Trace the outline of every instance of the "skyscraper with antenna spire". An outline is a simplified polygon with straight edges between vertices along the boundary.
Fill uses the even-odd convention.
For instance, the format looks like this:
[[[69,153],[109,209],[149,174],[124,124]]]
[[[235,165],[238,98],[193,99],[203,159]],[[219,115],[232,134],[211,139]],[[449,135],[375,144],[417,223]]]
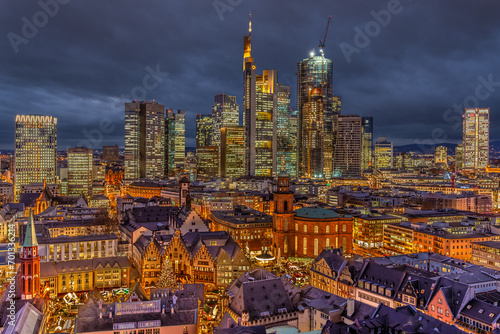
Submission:
[[[251,35],[252,31],[251,16],[250,12],[248,33],[244,38],[243,71],[244,86],[243,99],[243,123],[245,130],[245,174],[256,176],[272,176],[276,174],[277,168],[277,149],[276,120],[278,100],[277,94],[278,92],[277,70],[264,70],[261,76],[256,74],[256,67],[251,52]]]

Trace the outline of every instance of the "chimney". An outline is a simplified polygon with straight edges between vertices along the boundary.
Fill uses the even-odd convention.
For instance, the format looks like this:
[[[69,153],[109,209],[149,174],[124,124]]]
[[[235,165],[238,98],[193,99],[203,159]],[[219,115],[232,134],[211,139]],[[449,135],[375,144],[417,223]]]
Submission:
[[[350,317],[354,314],[355,308],[355,300],[351,298],[350,297],[347,301],[347,316]]]

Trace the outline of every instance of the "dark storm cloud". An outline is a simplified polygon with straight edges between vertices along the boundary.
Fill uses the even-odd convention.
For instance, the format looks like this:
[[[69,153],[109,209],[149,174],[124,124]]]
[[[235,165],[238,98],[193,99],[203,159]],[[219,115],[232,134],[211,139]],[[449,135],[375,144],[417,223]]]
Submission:
[[[240,106],[242,102],[242,38],[247,32],[248,12],[252,11],[253,55],[259,69],[278,69],[280,83],[292,86],[292,107],[295,99],[297,61],[307,57],[323,35],[328,15],[333,17],[325,48],[326,56],[334,60],[335,93],[342,96],[344,114],[370,115],[374,117],[376,136],[387,136],[397,143],[406,144],[417,141],[458,141],[462,132],[456,121],[456,113],[446,111],[470,96],[475,97],[478,85],[490,75],[492,91],[480,89],[481,96],[489,92],[490,96],[478,100],[481,107],[491,107],[491,138],[499,139],[495,132],[500,126],[496,113],[500,105],[500,68],[496,59],[499,52],[500,31],[496,1],[417,1],[401,0],[399,4],[393,1],[240,1],[217,0],[227,11],[216,10],[213,1],[59,1],[59,12],[40,23],[37,33],[15,51],[9,39],[9,32],[22,36],[23,22],[43,19],[39,2],[4,0],[2,4],[0,69],[0,148],[14,148],[14,115],[25,113],[54,115],[59,118],[59,147],[64,148],[87,143],[97,147],[107,144],[123,145],[123,102],[134,93],[146,92],[145,99],[155,99],[170,108],[187,110],[187,146],[194,146],[196,113],[210,113],[214,94],[225,93],[237,96]],[[365,31],[375,20],[373,13],[385,13],[396,8],[385,26],[379,24],[379,31],[371,31],[367,45],[356,44],[356,31]],[[150,68],[167,74],[148,89],[144,89],[144,79]],[[359,50],[346,58],[341,45],[347,44]]]

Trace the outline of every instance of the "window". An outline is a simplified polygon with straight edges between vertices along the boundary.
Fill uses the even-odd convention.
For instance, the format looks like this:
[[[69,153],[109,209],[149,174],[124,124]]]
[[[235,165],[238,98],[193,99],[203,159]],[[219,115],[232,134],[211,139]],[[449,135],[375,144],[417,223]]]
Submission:
[[[325,245],[325,247],[328,247],[326,248],[330,247],[330,239],[328,238],[326,238]]]
[[[347,232],[347,226],[348,225],[344,224],[342,226],[342,232]]]
[[[288,231],[288,219],[284,219],[284,231]]]
[[[304,237],[303,240],[303,254],[307,254],[307,238]]]
[[[317,233],[315,234],[319,233],[319,229],[318,226],[314,226],[314,233]]]
[[[316,257],[319,253],[319,243],[317,238],[315,238],[314,241],[314,254]]]
[[[326,232],[327,234],[330,233],[330,227],[328,224],[326,227]]]
[[[307,233],[307,227],[305,224],[303,227],[303,232],[306,233]]]
[[[299,229],[297,222],[295,225],[295,231],[298,231]]]

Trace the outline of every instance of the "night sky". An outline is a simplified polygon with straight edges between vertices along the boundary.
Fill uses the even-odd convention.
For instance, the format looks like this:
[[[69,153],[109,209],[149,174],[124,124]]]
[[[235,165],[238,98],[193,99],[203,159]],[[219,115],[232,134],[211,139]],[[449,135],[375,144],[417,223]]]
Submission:
[[[280,83],[292,86],[292,108],[295,104],[297,61],[307,57],[323,36],[328,16],[333,18],[326,42],[325,55],[334,61],[334,93],[342,96],[342,113],[374,116],[375,136],[386,136],[396,144],[412,144],[419,142],[458,142],[461,137],[461,105],[453,111],[453,104],[491,108],[491,140],[499,139],[500,118],[496,116],[500,106],[500,26],[498,1],[408,1],[309,1],[299,0],[277,1],[262,0],[148,1],[95,1],[59,0],[57,14],[53,4],[47,8],[51,15],[44,14],[38,1],[2,0],[0,6],[2,36],[0,46],[0,149],[14,149],[14,119],[16,114],[44,114],[58,117],[58,148],[80,146],[124,145],[123,105],[134,93],[137,98],[154,99],[167,107],[186,110],[186,146],[195,146],[195,114],[210,114],[214,95],[222,93],[236,96],[242,112],[242,45],[248,26],[248,12],[252,12],[252,52],[259,73],[265,69],[278,69]],[[28,28],[34,23],[38,24],[37,31]]]

